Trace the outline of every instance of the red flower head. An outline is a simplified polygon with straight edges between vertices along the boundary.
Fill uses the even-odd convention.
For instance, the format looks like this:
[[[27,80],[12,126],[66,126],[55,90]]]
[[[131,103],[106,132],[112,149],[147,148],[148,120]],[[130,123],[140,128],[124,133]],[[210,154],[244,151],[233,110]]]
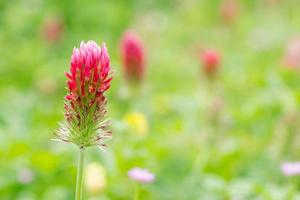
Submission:
[[[65,106],[66,124],[61,127],[58,137],[62,140],[72,142],[82,147],[96,145],[104,146],[102,139],[108,137],[111,133],[106,130],[106,123],[103,119],[106,113],[106,99],[103,93],[109,89],[112,78],[110,75],[111,71],[110,66],[110,59],[105,44],[103,44],[101,48],[93,41],[88,41],[87,43],[81,42],[80,48],[74,48],[71,60],[70,72],[66,73],[68,90],[68,93],[65,98]]]
[[[130,32],[126,32],[123,37],[123,38],[121,42],[121,53],[123,64],[123,66],[126,78],[132,81],[139,81],[143,79],[145,72],[145,53],[144,48],[142,43],[139,39],[134,33]]]
[[[221,58],[218,52],[214,50],[207,50],[202,53],[201,58],[202,63],[204,72],[209,75],[212,75],[216,73],[219,67]]]

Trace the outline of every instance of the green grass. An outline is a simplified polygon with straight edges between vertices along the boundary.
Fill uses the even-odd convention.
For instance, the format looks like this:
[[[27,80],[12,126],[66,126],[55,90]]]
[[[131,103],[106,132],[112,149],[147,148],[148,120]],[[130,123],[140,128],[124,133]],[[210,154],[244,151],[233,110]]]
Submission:
[[[286,43],[300,32],[300,14],[297,0],[280,1],[272,7],[264,1],[240,0],[240,12],[235,22],[229,24],[222,21],[219,12],[220,1],[199,0],[173,1],[63,1],[12,0],[0,2],[0,190],[0,200],[27,200],[74,199],[76,174],[77,150],[74,146],[51,141],[58,122],[63,120],[63,98],[65,94],[65,81],[64,72],[68,70],[73,47],[78,46],[81,40],[106,41],[115,73],[112,87],[108,94],[109,104],[108,108],[114,136],[107,153],[95,148],[86,151],[87,162],[98,162],[106,168],[108,185],[105,190],[94,198],[85,192],[85,199],[133,199],[134,184],[127,176],[127,171],[136,166],[147,168],[156,174],[155,182],[141,187],[141,199],[271,199],[300,199],[298,178],[284,177],[280,171],[280,163],[284,160],[300,160],[299,142],[294,139],[285,153],[281,154],[288,128],[297,134],[299,130],[300,85],[299,72],[282,69],[281,61]],[[123,78],[119,47],[120,37],[129,28],[136,31],[144,42],[147,50],[147,75],[140,94],[134,97],[124,97],[123,92],[130,89]],[[216,48],[222,53],[222,66],[214,85],[210,87],[200,67],[198,51],[201,47]],[[65,25],[62,39],[55,44],[46,43],[41,35],[41,28],[45,18],[60,16]],[[150,129],[144,137],[131,133],[124,123],[124,115],[137,111],[146,115]],[[218,113],[220,120],[214,123],[210,120],[211,106],[216,98],[221,99],[224,105]],[[20,183],[18,176],[23,168],[33,172],[33,180],[28,184]],[[290,123],[285,121],[291,115],[296,115],[296,120]],[[214,138],[210,144],[208,138]]]

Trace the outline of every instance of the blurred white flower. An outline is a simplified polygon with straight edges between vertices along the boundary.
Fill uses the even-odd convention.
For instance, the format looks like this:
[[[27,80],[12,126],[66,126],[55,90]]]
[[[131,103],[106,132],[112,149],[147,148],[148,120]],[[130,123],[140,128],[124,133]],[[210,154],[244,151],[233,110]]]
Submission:
[[[102,192],[105,188],[107,183],[106,176],[106,172],[105,168],[101,165],[97,163],[92,163],[87,165],[85,172],[85,184],[86,188],[89,193],[94,195]]]
[[[28,184],[32,182],[34,177],[34,176],[31,170],[27,169],[21,169],[19,172],[18,177],[18,181],[23,184]]]

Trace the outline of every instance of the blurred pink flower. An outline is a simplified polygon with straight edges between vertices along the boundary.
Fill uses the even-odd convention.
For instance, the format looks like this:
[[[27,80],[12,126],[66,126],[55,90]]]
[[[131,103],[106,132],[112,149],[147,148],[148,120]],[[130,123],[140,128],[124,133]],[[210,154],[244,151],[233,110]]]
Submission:
[[[287,45],[284,53],[283,60],[284,67],[289,68],[296,68],[300,69],[300,38],[296,38],[289,41]]]
[[[207,75],[211,75],[215,74],[218,70],[220,64],[221,58],[220,53],[215,50],[206,50],[201,54],[200,58],[202,63],[203,69],[203,70]]]
[[[140,81],[144,78],[145,70],[145,52],[144,47],[142,43],[136,34],[132,32],[125,32],[121,41],[121,54],[123,65],[124,72],[127,79],[133,81]]]
[[[154,181],[155,177],[155,175],[151,173],[146,169],[143,169],[136,167],[132,169],[128,172],[129,179],[130,177],[131,179],[136,181],[140,183],[150,183]]]
[[[300,175],[300,162],[283,162],[281,165],[281,170],[283,174],[287,176]]]

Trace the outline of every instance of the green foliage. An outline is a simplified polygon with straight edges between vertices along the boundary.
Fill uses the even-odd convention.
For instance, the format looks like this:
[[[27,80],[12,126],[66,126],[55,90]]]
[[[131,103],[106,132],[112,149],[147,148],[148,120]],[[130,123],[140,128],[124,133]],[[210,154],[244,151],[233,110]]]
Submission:
[[[108,93],[108,117],[111,121],[114,136],[109,145],[108,152],[101,152],[96,148],[89,148],[87,152],[87,163],[91,161],[101,163],[107,171],[107,187],[102,193],[94,196],[85,192],[85,199],[129,199],[133,198],[134,184],[127,176],[128,170],[136,166],[147,168],[156,174],[155,183],[140,186],[142,199],[271,199],[300,199],[298,177],[284,177],[280,171],[280,163],[285,160],[300,160],[299,137],[299,120],[300,92],[299,71],[282,68],[282,57],[286,43],[300,32],[300,16],[298,0],[276,1],[256,1],[248,0],[240,1],[240,11],[234,23],[225,23],[219,13],[220,1],[201,0],[169,1],[108,1],[58,0],[52,1],[24,0],[0,1],[0,160],[0,200],[23,200],[74,199],[76,172],[77,149],[71,145],[62,145],[51,141],[59,120],[63,121],[65,86],[64,72],[68,70],[73,47],[78,46],[81,40],[106,41],[111,58],[114,75],[111,89]],[[135,94],[123,78],[119,50],[119,44],[122,33],[129,28],[138,32],[147,49],[147,78]],[[219,49],[222,54],[222,66],[212,85],[201,72],[198,55],[198,50],[204,47]],[[138,111],[146,116],[149,126],[146,135],[137,135],[128,128],[124,115]],[[47,19],[58,19],[63,23],[62,36],[55,42],[47,42],[43,35],[43,26]],[[221,99],[221,106],[215,115],[215,99]],[[285,144],[290,133],[292,138]]]

